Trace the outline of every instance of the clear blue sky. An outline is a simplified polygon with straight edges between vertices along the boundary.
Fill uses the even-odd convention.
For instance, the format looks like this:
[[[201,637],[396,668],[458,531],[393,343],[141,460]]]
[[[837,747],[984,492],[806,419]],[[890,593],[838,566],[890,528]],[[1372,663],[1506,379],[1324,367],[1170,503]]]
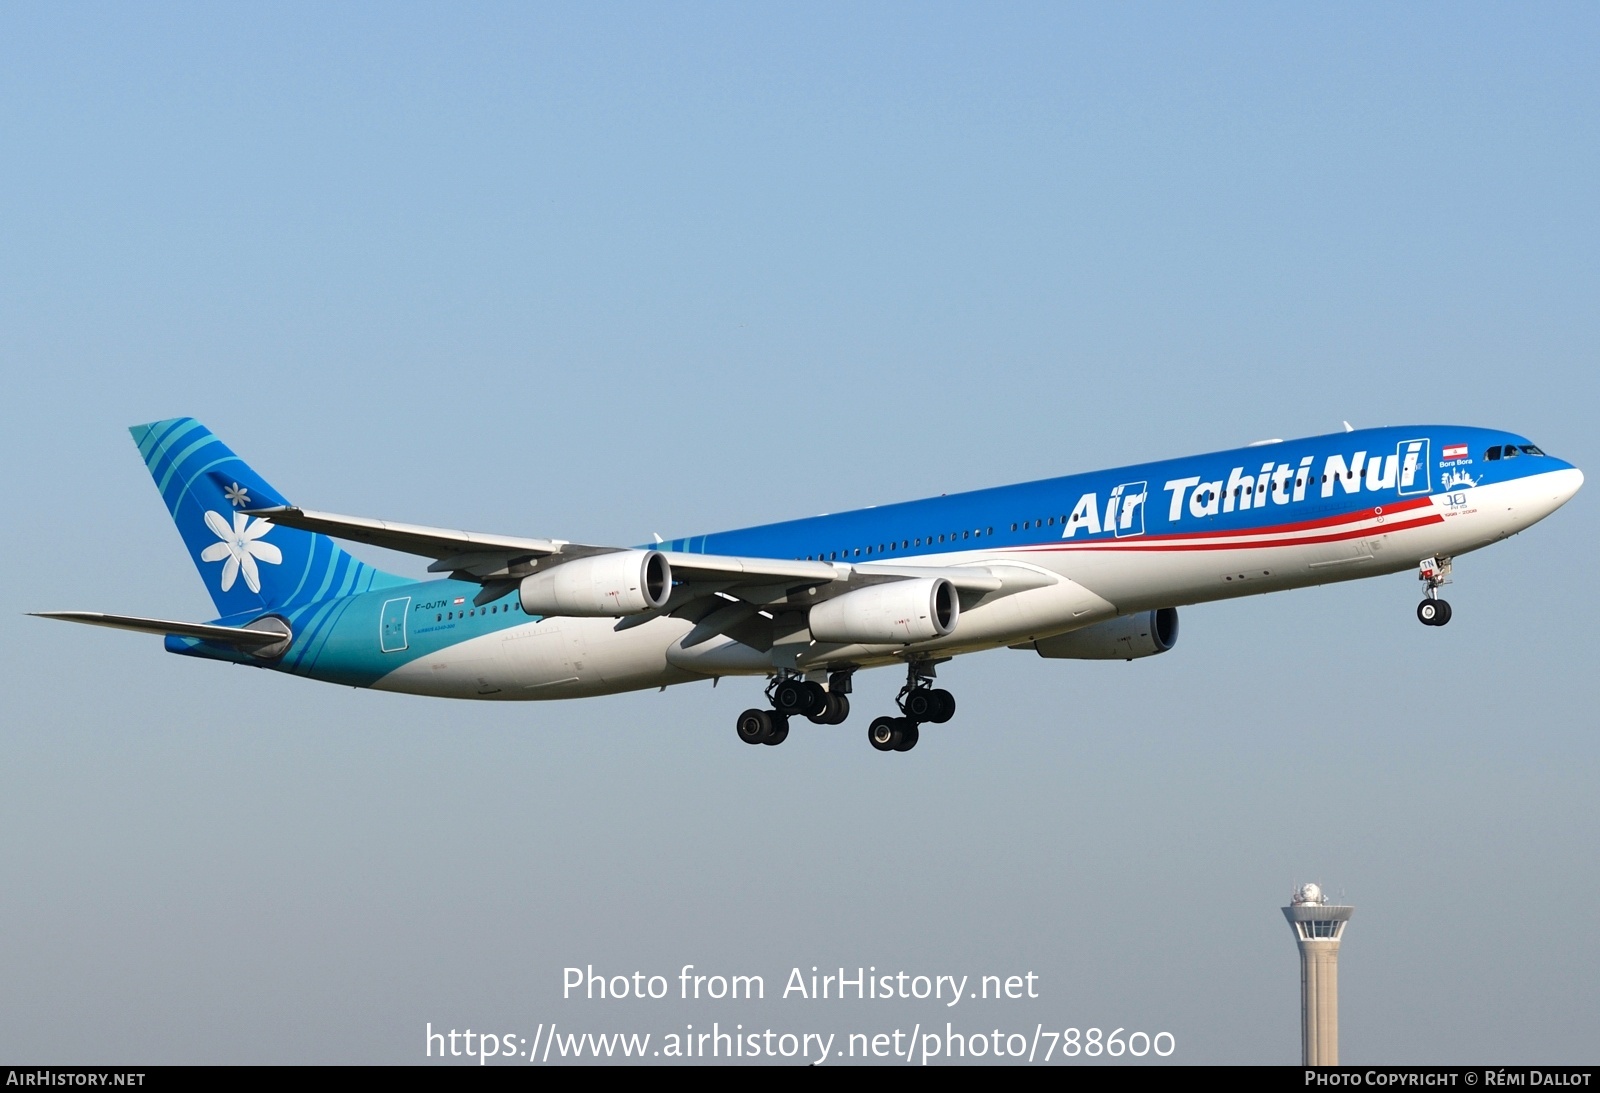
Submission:
[[[0,360],[5,374],[0,818],[0,1062],[416,1061],[433,1026],[672,1031],[685,1023],[870,1032],[950,1016],[920,1004],[828,1008],[562,1002],[563,966],[673,973],[683,964],[782,980],[793,965],[1040,975],[1040,1000],[949,1017],[960,1027],[1121,1026],[1173,1032],[1181,1062],[1298,1060],[1297,957],[1278,909],[1295,882],[1316,879],[1357,904],[1342,963],[1342,1053],[1353,1062],[1593,1062],[1600,945],[1583,923],[1599,900],[1593,486],[1545,524],[1458,563],[1448,629],[1418,627],[1410,575],[1186,610],[1177,650],[1137,664],[1050,663],[1013,651],[966,658],[942,671],[961,712],[908,757],[871,752],[861,714],[890,704],[897,677],[864,674],[848,726],[795,732],[780,750],[739,745],[733,715],[759,698],[755,680],[566,704],[472,705],[349,691],[163,655],[158,642],[23,618],[27,610],[81,608],[202,619],[210,609],[124,427],[182,413],[199,417],[301,505],[395,519],[606,543],[678,535],[1359,425],[1448,421],[1516,429],[1593,474],[1600,314],[1600,16],[1592,5],[673,5],[278,5],[257,9],[195,5],[10,5],[0,15]]]

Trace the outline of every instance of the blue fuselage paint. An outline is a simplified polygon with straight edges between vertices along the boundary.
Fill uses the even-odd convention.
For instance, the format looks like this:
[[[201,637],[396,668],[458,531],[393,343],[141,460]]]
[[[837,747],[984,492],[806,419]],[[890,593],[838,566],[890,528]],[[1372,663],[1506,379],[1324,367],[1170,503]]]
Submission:
[[[1331,538],[1352,519],[1393,519],[1395,529],[1420,521],[1454,494],[1572,468],[1568,462],[1540,453],[1522,436],[1493,430],[1451,426],[1409,426],[1338,433],[746,528],[667,540],[659,549],[678,552],[831,562],[936,565],[949,556],[1038,559],[1049,555],[1052,569],[1073,578],[1077,558],[1110,557],[1123,547],[1149,557],[1228,547],[1234,536],[1255,537],[1244,546],[1269,549],[1277,532],[1302,535],[1327,524]],[[287,620],[295,637],[286,653],[270,662],[194,639],[168,637],[170,652],[262,666],[314,679],[360,687],[373,685],[402,666],[470,641],[537,622],[521,611],[515,592],[481,605],[472,603],[481,586],[447,579],[407,583],[385,576],[373,590],[297,603],[271,611]],[[1244,589],[1198,586],[1187,576],[1164,582],[1159,561],[1150,561],[1137,593],[1123,592],[1118,609],[1142,605],[1174,606],[1242,594]],[[1280,579],[1275,588],[1367,576],[1370,571],[1306,573]],[[244,625],[265,613],[258,609],[217,619],[224,625]],[[1462,541],[1451,548],[1462,553],[1494,540]]]

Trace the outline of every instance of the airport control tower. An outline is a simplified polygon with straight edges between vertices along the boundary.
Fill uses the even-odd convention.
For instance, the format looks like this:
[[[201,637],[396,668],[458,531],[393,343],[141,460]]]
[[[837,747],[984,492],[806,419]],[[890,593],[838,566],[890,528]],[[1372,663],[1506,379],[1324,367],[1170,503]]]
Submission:
[[[1295,890],[1289,906],[1281,909],[1295,933],[1301,956],[1302,1010],[1302,1064],[1308,1066],[1338,1066],[1338,995],[1337,962],[1339,946],[1345,926],[1353,914],[1354,906],[1329,904],[1318,884],[1308,883]]]

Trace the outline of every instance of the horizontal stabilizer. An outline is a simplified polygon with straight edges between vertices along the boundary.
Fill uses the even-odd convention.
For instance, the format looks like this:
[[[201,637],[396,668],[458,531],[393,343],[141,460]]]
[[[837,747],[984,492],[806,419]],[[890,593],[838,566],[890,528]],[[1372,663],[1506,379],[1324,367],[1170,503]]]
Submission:
[[[33,612],[35,616],[132,631],[192,638],[251,649],[286,642],[288,635],[283,624],[275,619],[276,629],[267,629],[265,622],[255,627],[240,627],[173,621],[81,611]]]

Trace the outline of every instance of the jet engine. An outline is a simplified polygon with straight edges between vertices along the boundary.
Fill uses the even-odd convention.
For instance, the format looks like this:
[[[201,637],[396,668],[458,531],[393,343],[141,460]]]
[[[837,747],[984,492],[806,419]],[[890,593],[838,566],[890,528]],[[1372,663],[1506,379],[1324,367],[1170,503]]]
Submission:
[[[1166,652],[1175,645],[1178,634],[1178,614],[1176,608],[1164,608],[1108,620],[1075,631],[1035,641],[1031,644],[1042,657],[1054,659],[1134,659]]]
[[[960,611],[958,595],[951,582],[943,578],[924,578],[877,584],[846,593],[812,607],[809,613],[809,626],[812,636],[818,641],[849,644],[899,644],[928,640],[950,634],[955,627]]]
[[[530,615],[578,617],[614,617],[638,614],[664,606],[672,590],[671,566],[663,553],[652,550],[627,550],[576,559],[524,578],[519,586],[522,609]]]

